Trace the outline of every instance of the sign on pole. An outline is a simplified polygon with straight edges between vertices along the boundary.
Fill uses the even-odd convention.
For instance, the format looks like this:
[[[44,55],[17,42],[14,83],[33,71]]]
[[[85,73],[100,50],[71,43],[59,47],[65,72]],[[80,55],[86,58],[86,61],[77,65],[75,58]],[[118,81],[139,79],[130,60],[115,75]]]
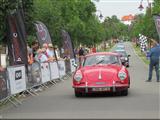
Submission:
[[[51,43],[49,44],[53,43],[51,42],[51,38],[47,28],[46,25],[39,21],[36,21],[35,26],[37,31],[36,35],[37,33],[37,37],[40,45],[41,46],[45,43],[49,43],[47,44]]]
[[[48,63],[50,64],[51,78],[51,80],[58,79],[59,77],[59,71],[57,62],[52,62]]]
[[[67,34],[69,33],[64,30],[61,31],[63,40],[62,41],[63,46],[62,47],[63,55],[63,59],[65,57],[70,58],[74,58],[75,56],[74,57],[74,52],[72,42],[69,34]]]
[[[50,81],[50,72],[49,63],[41,63],[41,69],[42,79],[42,83],[44,83]]]
[[[26,79],[25,70],[25,66],[11,66],[7,67],[7,68],[9,80],[10,90],[11,94],[16,94],[21,92],[25,90],[26,90]]]
[[[26,37],[26,33],[24,23],[22,16],[21,11],[17,10],[14,14],[9,15],[7,18],[7,38],[8,36],[7,40],[9,59],[10,65],[16,65],[23,64],[27,65],[28,64],[27,55],[27,50]]]
[[[71,73],[75,71],[76,70],[75,63],[76,65],[75,59],[70,59],[71,71]]]

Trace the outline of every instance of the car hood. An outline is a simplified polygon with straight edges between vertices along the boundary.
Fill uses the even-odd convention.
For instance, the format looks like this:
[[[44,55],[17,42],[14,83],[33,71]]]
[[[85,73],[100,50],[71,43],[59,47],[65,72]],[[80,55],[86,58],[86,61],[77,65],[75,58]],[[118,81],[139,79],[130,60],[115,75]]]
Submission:
[[[112,84],[113,80],[117,78],[117,74],[121,68],[121,66],[115,65],[98,65],[94,66],[88,66],[83,68],[82,71],[86,82],[87,80],[88,84],[96,83],[98,84],[99,82],[99,84],[103,83],[105,84],[106,82]]]

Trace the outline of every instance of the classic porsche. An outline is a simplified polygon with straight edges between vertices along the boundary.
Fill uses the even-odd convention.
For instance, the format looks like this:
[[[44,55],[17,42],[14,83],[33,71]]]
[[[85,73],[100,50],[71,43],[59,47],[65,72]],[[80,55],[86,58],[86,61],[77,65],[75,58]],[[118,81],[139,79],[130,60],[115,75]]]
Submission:
[[[130,78],[129,73],[125,66],[122,65],[119,54],[118,53],[106,52],[99,52],[95,53],[89,54],[84,57],[82,62],[77,69],[73,75],[73,87],[75,92],[75,96],[78,97],[82,96],[84,94],[90,93],[109,92],[120,93],[120,94],[125,96],[128,95],[128,89],[130,86]]]

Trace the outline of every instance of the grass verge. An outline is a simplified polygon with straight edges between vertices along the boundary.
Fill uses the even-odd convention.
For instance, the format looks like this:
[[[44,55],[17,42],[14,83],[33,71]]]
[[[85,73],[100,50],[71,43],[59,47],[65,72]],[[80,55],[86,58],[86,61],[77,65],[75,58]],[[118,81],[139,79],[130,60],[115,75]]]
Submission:
[[[133,47],[138,56],[142,59],[145,64],[149,65],[149,60],[147,60],[146,55],[142,52],[141,51],[140,47],[133,44]]]

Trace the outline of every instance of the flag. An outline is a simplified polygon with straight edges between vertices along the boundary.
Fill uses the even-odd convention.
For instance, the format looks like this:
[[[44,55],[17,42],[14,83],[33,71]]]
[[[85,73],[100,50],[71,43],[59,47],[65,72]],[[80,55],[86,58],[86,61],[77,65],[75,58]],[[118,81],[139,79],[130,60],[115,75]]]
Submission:
[[[160,16],[156,15],[154,16],[155,24],[159,37],[159,41],[160,39]]]
[[[68,33],[69,32],[67,32],[64,30],[61,31],[63,40],[62,39],[62,43],[63,47],[62,45],[63,53],[62,52],[63,55],[63,59],[65,57],[70,58],[74,58],[74,52],[72,42],[70,37]]]
[[[45,43],[50,44],[52,43],[50,35],[47,28],[42,22],[38,21],[37,20],[35,24],[36,30],[38,32],[36,32],[39,43],[41,47],[43,47],[41,46]]]
[[[22,12],[19,10],[16,11],[16,12],[7,16],[7,37],[8,37],[7,41],[9,57],[9,61],[10,65],[14,65],[23,64],[27,65],[28,64],[27,55],[27,51],[26,36],[26,32],[23,18],[22,17]]]
[[[146,51],[148,46],[147,41],[147,37],[143,35],[140,34],[139,36],[139,40],[141,51],[145,52]]]

